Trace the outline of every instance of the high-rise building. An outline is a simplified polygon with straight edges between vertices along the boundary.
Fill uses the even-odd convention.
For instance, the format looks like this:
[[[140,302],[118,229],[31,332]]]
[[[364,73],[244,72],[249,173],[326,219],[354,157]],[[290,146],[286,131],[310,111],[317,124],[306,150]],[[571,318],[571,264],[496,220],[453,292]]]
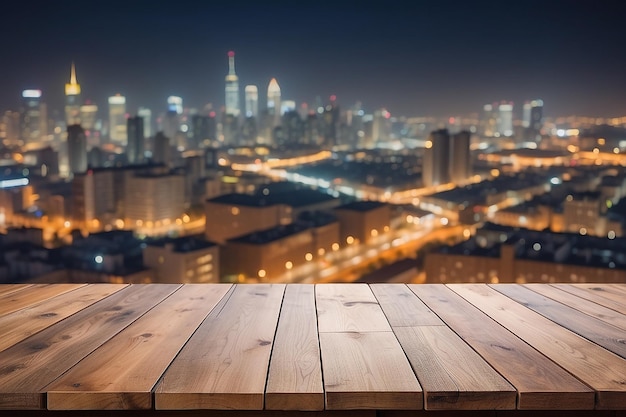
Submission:
[[[245,88],[245,105],[246,117],[251,117],[258,118],[258,89],[256,85],[247,85]]]
[[[68,161],[70,177],[71,177],[78,173],[84,173],[87,169],[87,160],[86,137],[84,129],[78,124],[76,124],[67,126],[67,141]]]
[[[97,113],[98,109],[97,105],[90,103],[86,103],[80,107],[80,114],[79,118],[81,126],[86,130],[92,131],[91,130],[95,129]]]
[[[40,142],[47,134],[47,107],[41,100],[42,92],[38,89],[30,89],[22,91],[23,105],[20,121],[21,137],[23,141],[26,145]]]
[[[167,99],[167,110],[170,111],[174,112],[180,116],[183,112],[183,101],[181,97],[177,96],[169,96]]]
[[[191,118],[191,122],[193,147],[197,149],[204,147],[216,139],[216,125],[215,116],[195,114]]]
[[[469,131],[465,130],[452,135],[451,140],[451,145],[450,149],[451,153],[450,158],[450,180],[457,184],[464,182],[470,177],[472,172],[470,148],[470,143],[471,135]]]
[[[526,130],[526,139],[533,141],[540,139],[541,130],[543,126],[543,101],[539,99],[528,102],[524,104],[524,114],[523,125]]]
[[[390,113],[385,109],[379,109],[374,112],[372,123],[372,137],[374,142],[385,142],[389,140],[391,131]]]
[[[280,125],[281,120],[281,115],[280,111],[281,107],[281,91],[276,79],[272,78],[268,86],[267,95],[267,108],[268,114],[271,118],[271,126],[272,128]]]
[[[152,135],[152,113],[150,109],[142,107],[139,107],[137,115],[143,118],[144,124],[143,122],[144,132],[144,136],[148,138],[153,136]]]
[[[226,114],[232,115],[238,117],[240,113],[239,96],[239,90],[238,77],[235,72],[235,64],[234,60],[235,54],[232,50],[228,52],[229,62],[229,71],[225,78],[225,100]]]
[[[70,82],[65,84],[65,113],[67,126],[73,125],[81,123],[80,114],[80,97],[81,89],[77,81],[74,63],[72,61],[70,78]]]
[[[127,118],[127,138],[128,136],[126,151],[129,164],[139,164],[144,162],[144,143],[145,139],[144,134],[144,121],[142,117],[138,116],[134,117]]]
[[[422,167],[422,178],[424,187],[430,187],[448,183],[450,180],[449,176],[450,150],[450,136],[447,129],[442,129],[431,132],[429,137],[425,145]]]
[[[498,117],[497,104],[485,104],[483,107],[483,112],[481,122],[482,130],[482,134],[487,137],[495,137],[498,132]]]
[[[170,143],[170,139],[162,132],[157,132],[153,139],[152,154],[153,162],[158,163],[162,163],[168,166],[171,162],[172,156],[172,152]]]
[[[112,141],[125,146],[127,141],[126,122],[126,97],[117,94],[108,98],[109,108],[109,137]]]
[[[500,136],[504,136],[508,137],[513,136],[513,102],[502,102],[498,107],[498,131]]]

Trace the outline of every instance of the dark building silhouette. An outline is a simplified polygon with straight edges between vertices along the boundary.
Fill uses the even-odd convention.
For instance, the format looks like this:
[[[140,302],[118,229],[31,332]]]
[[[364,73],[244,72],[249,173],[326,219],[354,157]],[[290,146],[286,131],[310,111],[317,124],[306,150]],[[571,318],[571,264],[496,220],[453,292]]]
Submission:
[[[87,161],[86,138],[84,130],[79,124],[67,126],[67,139],[68,161],[70,177],[77,173],[81,173],[87,171]]]
[[[130,164],[144,163],[144,143],[145,139],[144,134],[144,122],[143,117],[137,116],[135,117],[131,117],[127,119],[127,138],[128,136],[126,151],[129,165]]]

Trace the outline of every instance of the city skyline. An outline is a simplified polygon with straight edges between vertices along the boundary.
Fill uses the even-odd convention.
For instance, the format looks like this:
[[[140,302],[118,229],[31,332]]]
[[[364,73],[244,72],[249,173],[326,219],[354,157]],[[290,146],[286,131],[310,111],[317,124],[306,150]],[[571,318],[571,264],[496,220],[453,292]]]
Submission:
[[[626,60],[618,44],[626,29],[618,25],[621,5],[610,8],[596,5],[591,13],[588,2],[545,4],[533,1],[503,6],[496,2],[480,2],[469,5],[452,3],[364,6],[336,5],[324,3],[293,7],[281,2],[270,5],[196,6],[183,1],[171,6],[135,2],[125,5],[114,2],[91,14],[66,2],[52,4],[34,2],[26,20],[10,19],[0,30],[13,41],[5,44],[5,69],[0,84],[0,110],[17,110],[23,89],[40,88],[51,112],[63,112],[63,87],[69,80],[71,62],[75,63],[83,100],[90,100],[105,109],[107,97],[120,93],[128,98],[128,112],[134,114],[140,106],[152,108],[157,113],[166,109],[166,98],[171,95],[183,97],[185,107],[200,108],[211,102],[216,109],[224,107],[224,78],[228,72],[227,51],[235,51],[241,104],[245,85],[255,85],[264,93],[271,78],[277,78],[284,98],[310,103],[318,96],[324,104],[333,93],[344,109],[359,101],[370,111],[384,107],[397,116],[431,115],[440,117],[480,112],[483,104],[506,100],[514,101],[518,118],[524,101],[541,97],[546,103],[546,115],[620,116],[626,113],[626,104],[619,93],[626,88]],[[10,5],[9,16],[21,13],[18,5]],[[264,104],[266,99],[262,93],[258,101]]]

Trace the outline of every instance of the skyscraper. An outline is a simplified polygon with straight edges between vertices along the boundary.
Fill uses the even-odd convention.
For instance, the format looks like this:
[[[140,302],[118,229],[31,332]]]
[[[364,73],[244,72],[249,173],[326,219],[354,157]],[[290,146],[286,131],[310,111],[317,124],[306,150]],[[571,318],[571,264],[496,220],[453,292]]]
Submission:
[[[271,117],[272,128],[280,125],[280,120],[281,116],[280,112],[281,106],[281,91],[276,79],[272,78],[268,86],[267,95],[267,107],[268,113]]]
[[[500,134],[500,136],[504,136],[509,137],[513,135],[513,102],[502,102],[498,107],[498,113],[499,111],[498,120],[498,131]]]
[[[168,111],[172,111],[179,115],[181,115],[183,111],[183,101],[181,97],[177,96],[169,96],[167,99],[167,105]]]
[[[66,122],[67,126],[81,123],[80,114],[80,97],[81,89],[77,81],[74,63],[72,61],[70,78],[70,82],[65,84],[65,96],[66,100],[65,109]]]
[[[228,52],[229,62],[229,71],[225,79],[225,100],[226,114],[229,114],[238,117],[240,113],[239,96],[239,90],[238,77],[235,72],[235,65],[234,60],[235,54],[232,50]]]
[[[251,117],[258,118],[258,89],[256,85],[247,85],[245,88],[245,103],[246,117]]]
[[[20,120],[21,137],[25,145],[40,142],[47,133],[47,109],[45,104],[41,100],[42,92],[38,89],[30,89],[22,91],[23,105]]]
[[[471,176],[472,168],[471,164],[470,143],[471,135],[469,131],[465,130],[452,135],[451,140],[450,153],[450,181],[451,181],[457,184],[464,182]]]
[[[447,129],[442,129],[431,132],[429,137],[425,145],[422,167],[422,178],[424,187],[429,187],[444,184],[450,181],[449,174],[450,152],[450,136]]]
[[[84,173],[87,169],[87,161],[86,138],[84,129],[78,124],[76,124],[67,126],[67,146],[68,154],[69,172],[71,177],[78,173]]]
[[[114,142],[121,145],[126,145],[127,138],[126,127],[126,98],[118,94],[108,98],[109,108],[109,138]]]
[[[139,164],[144,162],[144,122],[143,117],[137,116],[135,117],[131,117],[127,119],[127,138],[128,136],[126,151],[129,164]]]
[[[139,107],[137,115],[143,118],[144,137],[148,137],[148,138],[152,136],[152,113],[150,109],[142,107]]]
[[[541,130],[543,126],[543,100],[537,99],[525,104],[524,107],[524,119],[523,124],[526,130],[526,139],[533,141],[538,141],[540,138]]]
[[[91,103],[87,103],[80,106],[80,114],[79,118],[81,126],[86,130],[93,130],[95,127],[98,108],[97,105]]]

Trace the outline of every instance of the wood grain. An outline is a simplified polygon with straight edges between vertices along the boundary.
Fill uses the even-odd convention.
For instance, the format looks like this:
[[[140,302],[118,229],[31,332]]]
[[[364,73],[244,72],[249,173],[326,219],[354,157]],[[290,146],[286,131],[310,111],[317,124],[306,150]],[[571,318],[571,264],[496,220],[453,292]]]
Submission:
[[[408,287],[455,332],[487,362],[514,386],[518,393],[517,408],[531,410],[594,409],[594,392],[588,387],[497,323],[445,286],[437,284],[413,284]]]
[[[51,410],[93,410],[150,409],[152,405],[152,389],[165,370],[184,344],[204,319],[231,287],[228,283],[215,285],[189,284],[182,287],[105,343],[56,381],[45,388],[47,395],[47,407]]]
[[[419,327],[396,327],[394,331],[414,370],[424,391],[426,410],[444,410],[461,409],[465,410],[494,409],[515,409],[517,392],[511,385],[456,334],[446,326],[423,326]]]
[[[362,332],[391,331],[391,328],[376,298],[367,284],[319,284],[315,285],[319,332]]]
[[[32,284],[4,284],[0,285],[0,296],[2,296],[16,292],[27,288],[32,286]]]
[[[43,408],[42,389],[90,353],[139,317],[178,288],[178,285],[161,284],[159,285],[131,285],[67,318],[12,346],[0,353],[0,409],[24,409]]]
[[[619,286],[615,286],[610,284],[575,284],[576,287],[581,288],[589,292],[597,294],[606,299],[612,301],[620,313],[626,314],[626,294]]]
[[[590,290],[579,285],[567,284],[550,284],[555,287],[582,298],[593,302],[608,308],[612,309],[621,314],[626,314],[626,310],[622,302],[618,300],[618,301],[606,297],[606,294],[600,291],[596,291]]]
[[[626,315],[619,313],[614,310],[595,303],[589,300],[584,299],[553,286],[542,284],[525,284],[525,287],[535,292],[559,302],[575,309],[626,331]]]
[[[269,410],[324,410],[324,393],[322,379],[320,351],[317,328],[314,285],[297,285],[291,284],[286,287],[271,357],[265,397],[265,408]]]
[[[603,321],[585,314],[571,307],[564,305],[534,292],[527,288],[514,284],[492,285],[492,288],[523,305],[527,308],[536,312],[556,323],[620,356],[626,359],[626,333],[622,330]]]
[[[46,284],[36,286],[36,291],[21,291],[11,292],[0,297],[0,315],[4,315],[38,303],[66,292],[72,291],[86,284]]]
[[[84,286],[49,299],[29,307],[24,308],[5,315],[0,315],[0,329],[2,329],[2,336],[0,340],[0,352],[10,346],[67,317],[125,287],[125,285],[115,284],[98,284]]]
[[[626,360],[578,335],[564,328],[485,285],[467,284],[451,284],[450,288],[502,325],[596,391],[596,409],[626,409]]]
[[[342,332],[340,333],[320,333],[320,341],[326,398],[326,408],[330,410],[343,409],[423,409],[423,395],[422,390],[401,347],[392,332],[370,332],[364,333]]]
[[[239,410],[264,409],[264,392],[270,356],[285,285],[279,284],[249,284],[236,286],[230,297],[217,306],[190,339],[178,356],[172,363],[155,390],[155,409],[235,409]]]
[[[399,284],[372,284],[370,287],[378,301],[389,323],[392,327],[405,326],[414,326],[443,325],[441,319],[428,308],[407,286]]]

